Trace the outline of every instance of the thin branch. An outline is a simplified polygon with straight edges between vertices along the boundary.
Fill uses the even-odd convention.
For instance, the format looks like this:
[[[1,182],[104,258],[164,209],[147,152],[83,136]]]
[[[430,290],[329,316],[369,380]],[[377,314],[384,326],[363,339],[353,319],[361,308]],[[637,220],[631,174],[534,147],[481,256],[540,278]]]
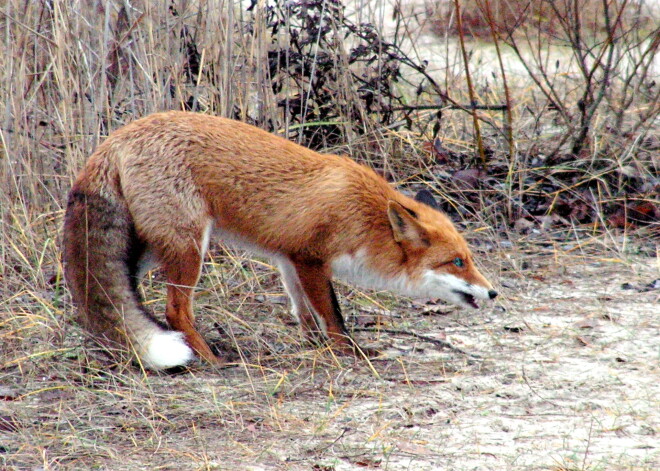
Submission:
[[[409,336],[451,350],[475,359],[483,359],[481,356],[465,351],[447,341],[434,338],[423,335],[410,331],[394,329],[374,328],[361,328],[357,327],[352,330],[360,332],[370,332],[375,333],[382,332],[394,335],[398,335]]]
[[[472,110],[506,111],[510,108],[505,104],[499,105],[485,105],[451,104],[449,105],[408,105],[399,107],[395,107],[390,110],[395,111],[407,111],[430,110],[436,110],[443,109],[441,110],[451,109],[467,111]]]
[[[469,68],[469,58],[465,46],[463,26],[459,0],[454,0],[455,5],[460,47],[464,62],[466,81],[471,104],[472,106],[476,106],[476,98]],[[482,137],[478,118],[476,112],[472,108],[471,113],[473,120],[473,124],[478,153],[483,167],[486,167],[487,161]]]

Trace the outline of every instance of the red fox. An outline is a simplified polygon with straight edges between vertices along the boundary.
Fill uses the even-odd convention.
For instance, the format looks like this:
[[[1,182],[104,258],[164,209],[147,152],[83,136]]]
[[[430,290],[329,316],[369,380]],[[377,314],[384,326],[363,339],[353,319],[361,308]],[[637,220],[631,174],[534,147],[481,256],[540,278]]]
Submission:
[[[212,235],[272,258],[281,272],[283,283],[292,303],[292,310],[305,333],[320,335],[340,351],[355,352],[357,348],[346,329],[332,285],[331,276],[369,288],[386,289],[408,296],[441,298],[454,304],[477,308],[476,299],[494,299],[498,294],[475,266],[465,240],[442,212],[396,191],[374,171],[346,157],[318,153],[247,124],[228,119],[187,112],[166,112],[151,115],[118,129],[95,150],[70,191],[64,223],[63,248],[66,281],[83,323],[101,340],[120,344],[133,350],[145,368],[160,369],[186,365],[196,355],[216,365],[223,364],[194,327],[192,295]],[[140,277],[156,264],[162,266],[167,282],[166,317],[169,331],[142,306],[137,289]]]

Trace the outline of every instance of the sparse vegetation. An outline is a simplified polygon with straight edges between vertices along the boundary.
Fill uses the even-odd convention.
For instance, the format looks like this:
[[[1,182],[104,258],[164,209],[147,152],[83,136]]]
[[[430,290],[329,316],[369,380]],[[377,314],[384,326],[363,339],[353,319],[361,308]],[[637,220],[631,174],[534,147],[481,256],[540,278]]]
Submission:
[[[642,1],[453,1],[440,13],[428,3],[318,0],[281,2],[6,1],[0,5],[0,241],[0,469],[247,469],[436,469],[657,469],[660,465],[657,315],[660,166],[660,28],[656,6]],[[324,151],[348,154],[375,167],[401,189],[424,186],[445,198],[444,209],[462,224],[504,294],[498,306],[482,314],[466,313],[342,287],[342,304],[358,335],[389,352],[369,366],[301,343],[287,310],[273,266],[215,246],[195,302],[206,336],[235,357],[237,366],[218,372],[202,366],[174,375],[155,375],[112,362],[77,328],[63,281],[58,245],[64,202],[74,174],[108,132],[137,117],[163,109],[185,109],[242,119]],[[143,284],[155,312],[163,312],[163,282],[156,272]],[[450,342],[461,350],[446,350],[407,331]],[[460,32],[455,21],[456,3],[464,13]]]

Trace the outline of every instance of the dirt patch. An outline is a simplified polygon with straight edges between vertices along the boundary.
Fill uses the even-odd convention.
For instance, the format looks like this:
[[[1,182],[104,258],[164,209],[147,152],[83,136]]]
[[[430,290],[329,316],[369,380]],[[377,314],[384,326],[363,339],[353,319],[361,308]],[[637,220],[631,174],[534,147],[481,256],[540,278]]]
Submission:
[[[581,245],[536,244],[523,247],[506,243],[489,249],[487,271],[503,293],[497,304],[472,313],[444,306],[421,306],[413,302],[343,289],[342,303],[350,324],[362,328],[356,337],[385,351],[382,359],[356,362],[296,344],[296,328],[288,324],[275,278],[265,267],[260,294],[253,295],[256,308],[242,298],[242,308],[231,303],[231,282],[225,283],[224,299],[253,329],[248,336],[241,323],[221,314],[222,331],[235,341],[239,365],[218,372],[202,366],[174,375],[145,374],[133,367],[113,364],[103,355],[81,347],[81,332],[41,305],[35,305],[31,324],[14,330],[0,361],[0,468],[4,470],[46,469],[210,469],[295,470],[402,469],[505,470],[654,470],[660,468],[660,335],[658,261],[656,254],[618,255],[606,250],[586,253]],[[217,320],[208,291],[199,295],[200,320],[211,330]],[[412,333],[447,342],[458,349],[448,349],[416,337]],[[217,274],[215,264],[208,265],[208,279]],[[14,311],[5,326],[21,315]]]

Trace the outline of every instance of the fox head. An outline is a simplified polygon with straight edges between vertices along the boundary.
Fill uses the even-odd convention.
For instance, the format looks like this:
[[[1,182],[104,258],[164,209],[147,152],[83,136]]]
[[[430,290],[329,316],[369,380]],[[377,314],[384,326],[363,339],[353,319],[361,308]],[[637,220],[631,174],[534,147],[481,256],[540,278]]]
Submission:
[[[387,212],[394,239],[403,252],[407,283],[406,291],[417,297],[440,298],[448,302],[467,307],[478,308],[477,299],[494,299],[497,295],[490,282],[482,275],[474,264],[471,252],[465,240],[446,216],[437,209],[437,204],[428,191],[422,191],[416,196],[415,201],[389,201]]]

